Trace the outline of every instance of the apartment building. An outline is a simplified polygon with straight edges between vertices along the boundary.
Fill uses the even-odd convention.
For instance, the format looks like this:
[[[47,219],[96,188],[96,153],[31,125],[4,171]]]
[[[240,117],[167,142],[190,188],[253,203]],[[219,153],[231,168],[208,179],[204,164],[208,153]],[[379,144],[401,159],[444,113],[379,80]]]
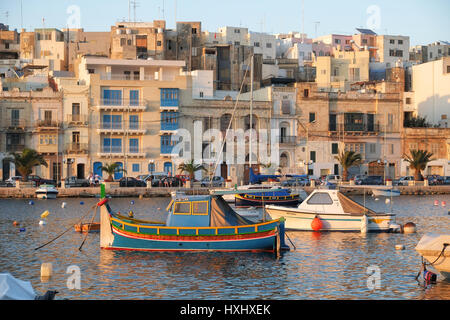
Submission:
[[[351,168],[350,173],[355,174],[384,175],[391,178],[399,175],[401,164],[401,131],[403,127],[402,104],[402,97],[401,92],[393,92],[385,88],[380,84],[368,84],[358,88],[353,87],[345,92],[330,92],[320,91],[317,83],[297,83],[297,111],[299,123],[297,135],[301,141],[297,145],[297,164],[302,166],[303,172],[316,176],[331,174],[341,174],[342,169],[335,157],[343,150],[356,152],[361,154],[364,162],[361,166]],[[382,166],[385,161],[386,167]]]
[[[398,62],[403,63],[409,61],[409,56],[410,40],[409,36],[377,35],[376,39],[377,55],[376,59],[380,62],[386,64],[386,68],[390,68],[396,66]]]
[[[184,61],[154,60],[123,60],[89,57],[83,57],[79,65],[79,74],[80,84],[90,86],[90,114],[89,121],[91,125],[89,139],[90,165],[88,171],[102,176],[101,167],[107,163],[117,163],[131,176],[157,171],[174,172],[175,168],[172,159],[172,150],[176,142],[173,137],[179,127],[182,91],[186,90],[186,76],[180,73],[185,65]],[[123,176],[123,172],[117,172],[114,179],[119,179]]]

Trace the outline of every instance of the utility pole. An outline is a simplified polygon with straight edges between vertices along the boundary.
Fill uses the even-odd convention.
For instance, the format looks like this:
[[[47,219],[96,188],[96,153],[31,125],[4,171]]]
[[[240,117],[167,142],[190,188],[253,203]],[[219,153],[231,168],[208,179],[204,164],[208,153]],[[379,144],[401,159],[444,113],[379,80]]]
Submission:
[[[249,148],[249,163],[250,169],[252,166],[252,141],[253,121],[253,91],[254,65],[254,54],[252,54],[251,61],[251,85],[250,83],[251,90],[250,109],[250,136],[249,141],[250,139]]]

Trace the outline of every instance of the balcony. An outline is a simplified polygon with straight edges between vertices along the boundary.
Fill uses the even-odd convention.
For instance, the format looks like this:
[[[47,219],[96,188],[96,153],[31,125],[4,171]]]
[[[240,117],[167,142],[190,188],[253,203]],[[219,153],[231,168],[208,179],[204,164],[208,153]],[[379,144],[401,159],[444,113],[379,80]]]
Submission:
[[[125,146],[109,146],[101,145],[101,150],[98,154],[99,157],[108,157],[125,158],[123,157],[132,158],[145,158],[146,154],[143,150],[138,147],[134,146],[130,146],[127,151]]]
[[[127,74],[129,75],[123,74],[122,74],[100,73],[100,80],[104,80],[123,81],[143,81],[141,80],[153,81],[157,79],[152,75],[146,75],[141,77],[141,75],[139,74]]]
[[[40,130],[55,130],[61,127],[61,123],[60,121],[44,120],[36,120],[36,122],[35,124],[37,129]]]
[[[43,153],[52,154],[58,153],[58,144],[39,144],[37,150],[39,153]]]
[[[26,129],[28,123],[26,120],[22,119],[7,118],[6,120],[5,118],[4,127],[9,131],[22,131]]]
[[[296,136],[280,136],[280,144],[283,146],[295,146],[296,144]]]
[[[179,90],[176,88],[172,89],[161,89],[160,96],[160,106],[161,110],[178,110],[179,104]]]
[[[124,121],[120,122],[101,122],[98,129],[97,130],[98,133],[102,133],[125,134],[133,134],[137,135],[144,134],[146,133],[146,129],[143,128],[143,124],[140,122],[135,122]]]
[[[66,121],[69,126],[87,126],[88,124],[88,117],[87,115],[73,114],[69,114],[67,115],[66,116]]]
[[[97,105],[97,110],[120,111],[145,111],[146,108],[146,104],[144,100],[136,99],[101,99]]]
[[[179,129],[179,125],[178,122],[173,123],[165,122],[161,122],[161,126],[160,131],[175,131]]]
[[[22,152],[24,150],[25,146],[24,144],[6,144],[6,152]]]
[[[70,143],[66,144],[64,149],[66,154],[87,154],[89,150],[89,147],[87,143]]]
[[[356,123],[348,124],[342,124],[344,123],[334,124],[330,123],[329,128],[329,135],[345,135],[358,136],[356,135],[365,136],[374,136],[379,135],[380,131],[380,124],[373,124],[369,125],[364,123],[360,124],[354,124]]]
[[[173,151],[174,147],[173,145],[161,145],[160,154],[162,156],[171,156]]]

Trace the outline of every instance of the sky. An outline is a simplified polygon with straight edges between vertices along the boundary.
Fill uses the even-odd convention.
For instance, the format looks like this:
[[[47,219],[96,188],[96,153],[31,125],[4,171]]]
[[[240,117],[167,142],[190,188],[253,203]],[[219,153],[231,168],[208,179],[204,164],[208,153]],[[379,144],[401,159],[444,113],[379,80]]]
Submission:
[[[350,35],[356,33],[355,27],[369,28],[379,34],[400,35],[410,36],[411,46],[430,43],[441,40],[450,41],[450,20],[448,16],[450,9],[450,0],[346,0],[342,1],[322,0],[286,0],[282,1],[262,0],[136,0],[136,21],[152,21],[156,19],[165,19],[168,28],[175,28],[175,21],[202,21],[202,31],[214,32],[223,26],[247,27],[251,32],[286,33],[292,31],[304,31],[309,38],[334,33]],[[70,26],[80,26],[87,31],[107,31],[118,21],[129,20],[129,0],[0,0],[0,22],[10,25],[10,30],[24,28],[28,31],[44,27],[61,29]],[[134,20],[134,10],[131,9],[131,19]]]

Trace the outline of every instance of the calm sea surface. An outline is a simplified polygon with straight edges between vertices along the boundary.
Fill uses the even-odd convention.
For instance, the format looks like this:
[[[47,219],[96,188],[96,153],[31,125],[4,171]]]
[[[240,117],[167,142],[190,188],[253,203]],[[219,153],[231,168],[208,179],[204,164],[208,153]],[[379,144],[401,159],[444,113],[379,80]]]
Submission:
[[[420,267],[420,257],[414,249],[423,234],[429,232],[450,233],[450,195],[437,195],[432,196],[401,196],[394,199],[392,209],[397,215],[397,223],[403,224],[410,221],[416,223],[419,231],[415,234],[381,234],[337,233],[287,232],[296,249],[287,241],[292,248],[278,259],[271,254],[239,253],[145,253],[99,250],[99,234],[89,234],[82,250],[78,250],[85,236],[71,230],[49,245],[39,250],[34,249],[50,240],[77,222],[99,200],[95,199],[77,199],[35,200],[32,206],[27,199],[0,199],[0,272],[8,272],[20,279],[30,281],[38,294],[42,294],[49,290],[59,290],[58,299],[259,299],[450,299],[450,283],[439,274],[437,284],[425,287],[416,281],[415,277]],[[111,199],[111,207],[124,213],[133,210],[137,219],[165,220],[165,210],[170,198],[140,199]],[[67,289],[67,267],[77,265],[81,271],[81,290],[71,290]],[[51,262],[53,266],[53,276],[48,282],[41,282],[40,267],[42,262]],[[372,290],[367,287],[372,273],[367,267],[378,267],[380,272],[380,288]],[[383,198],[377,201],[368,196],[365,201],[367,206],[377,211],[390,210],[390,204],[386,205]],[[40,214],[46,210],[50,211],[46,226],[39,226]],[[447,207],[433,206],[434,200],[447,201]],[[13,223],[16,219],[26,230],[22,233]],[[395,244],[403,244],[406,248],[402,252],[395,249]],[[363,202],[363,197],[354,197],[359,202]],[[63,201],[67,203],[66,209],[61,207]],[[90,214],[84,221],[92,219]]]

